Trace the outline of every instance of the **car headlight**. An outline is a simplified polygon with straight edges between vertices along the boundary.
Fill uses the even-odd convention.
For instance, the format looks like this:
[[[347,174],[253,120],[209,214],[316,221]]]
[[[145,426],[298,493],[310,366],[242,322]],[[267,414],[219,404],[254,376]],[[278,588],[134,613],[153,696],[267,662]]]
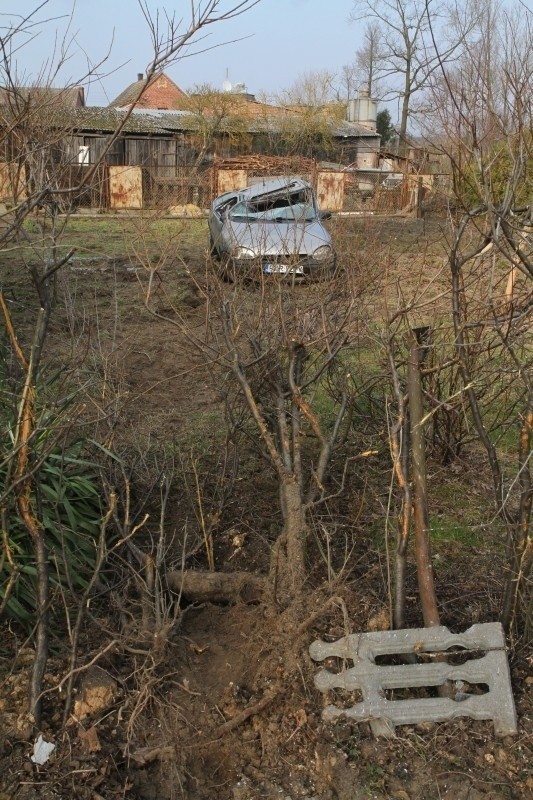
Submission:
[[[238,246],[233,249],[232,254],[235,259],[251,259],[255,257],[254,251],[246,247]]]
[[[332,249],[329,245],[324,245],[319,247],[314,251],[313,255],[313,259],[319,261],[326,261],[332,257]]]

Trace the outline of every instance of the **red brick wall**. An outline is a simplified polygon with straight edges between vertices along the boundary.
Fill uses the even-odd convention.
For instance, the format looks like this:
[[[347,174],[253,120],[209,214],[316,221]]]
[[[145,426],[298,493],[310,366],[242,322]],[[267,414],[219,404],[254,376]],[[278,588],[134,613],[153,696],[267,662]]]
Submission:
[[[138,103],[138,107],[161,109],[176,109],[180,98],[187,96],[169,79],[163,75],[156,78],[148,87],[144,92]]]

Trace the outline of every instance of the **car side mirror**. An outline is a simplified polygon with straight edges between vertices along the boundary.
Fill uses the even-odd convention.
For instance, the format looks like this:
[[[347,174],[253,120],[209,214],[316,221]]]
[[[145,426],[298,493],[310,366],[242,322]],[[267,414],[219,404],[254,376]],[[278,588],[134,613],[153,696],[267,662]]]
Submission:
[[[329,211],[320,211],[319,214],[319,218],[322,220],[328,220],[332,218],[332,213]]]

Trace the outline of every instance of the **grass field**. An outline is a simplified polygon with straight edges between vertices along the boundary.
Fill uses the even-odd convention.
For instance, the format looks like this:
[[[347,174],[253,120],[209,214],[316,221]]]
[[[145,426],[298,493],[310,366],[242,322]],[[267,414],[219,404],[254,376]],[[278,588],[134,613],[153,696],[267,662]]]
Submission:
[[[170,569],[208,570],[208,546],[216,571],[266,575],[281,525],[278,484],[232,373],[224,332],[224,312],[230,313],[240,354],[253,364],[254,338],[271,330],[272,348],[258,359],[258,402],[266,408],[276,364],[288,357],[283,344],[305,334],[309,361],[317,355],[323,329],[345,324],[348,338],[340,355],[305,399],[319,423],[331,434],[343,389],[353,397],[327,477],[327,499],[311,513],[303,632],[279,615],[241,597],[233,604],[186,602],[181,609],[166,591],[160,645],[147,638],[143,607],[147,572],[129,554],[114,562],[108,591],[90,601],[79,662],[95,662],[117,681],[121,692],[106,711],[73,727],[49,770],[34,774],[24,800],[44,798],[52,783],[56,797],[104,797],[98,775],[105,775],[108,797],[256,800],[261,797],[422,800],[452,796],[457,800],[524,798],[531,787],[526,655],[517,648],[511,668],[520,721],[520,739],[496,742],[490,722],[456,719],[453,723],[402,727],[397,740],[373,741],[367,724],[321,722],[322,698],[312,685],[315,669],[306,653],[313,638],[335,639],[347,632],[387,627],[400,497],[392,472],[389,434],[398,412],[390,375],[389,346],[405,393],[406,339],[410,326],[431,324],[436,330],[424,377],[429,508],[436,586],[442,623],[456,630],[498,618],[505,550],[505,531],[493,505],[490,470],[475,433],[456,370],[450,310],[447,219],[335,218],[329,221],[341,268],[335,283],[291,287],[273,282],[242,285],[221,283],[208,256],[206,220],[72,216],[56,243],[41,219],[28,221],[22,238],[0,251],[2,287],[22,350],[29,352],[39,299],[30,278],[31,268],[46,269],[53,245],[73,258],[57,273],[57,304],[48,329],[38,400],[50,415],[70,402],[63,423],[65,434],[98,442],[105,487],[117,489],[122,525],[127,502],[130,528],[149,515],[133,543]],[[510,504],[515,502],[520,399],[509,354],[499,344],[482,363],[485,343],[496,341],[488,325],[471,342],[480,366],[480,396],[509,480]],[[22,633],[6,621],[0,655],[0,721],[7,730],[23,714],[28,662],[12,656],[21,652]],[[50,737],[57,735],[58,678],[68,671],[68,648],[58,648],[47,676],[46,723]],[[405,623],[412,628],[421,624],[413,546],[409,548]],[[5,776],[22,774],[25,755],[0,741],[0,772]],[[316,467],[317,442],[311,422],[302,426],[300,449],[309,475]],[[470,311],[485,303],[483,271],[477,267],[467,274]],[[19,388],[20,371],[12,356],[6,357],[5,386]],[[99,747],[86,754],[83,735],[93,725]],[[445,455],[444,437],[461,440],[452,459]],[[157,752],[152,761],[136,762],[131,754]],[[54,610],[70,605],[66,593]],[[260,702],[275,687],[272,703]],[[10,785],[0,776],[0,793]],[[350,305],[348,324],[341,312]]]

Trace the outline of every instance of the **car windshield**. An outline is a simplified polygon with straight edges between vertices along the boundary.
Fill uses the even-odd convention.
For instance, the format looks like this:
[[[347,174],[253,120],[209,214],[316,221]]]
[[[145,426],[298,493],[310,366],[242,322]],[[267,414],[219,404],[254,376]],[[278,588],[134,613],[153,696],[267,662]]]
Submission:
[[[246,200],[236,204],[229,212],[229,218],[233,221],[261,221],[284,222],[301,221],[310,222],[316,220],[317,213],[312,192],[308,189],[286,194],[276,194],[269,196],[261,196],[250,200]]]

